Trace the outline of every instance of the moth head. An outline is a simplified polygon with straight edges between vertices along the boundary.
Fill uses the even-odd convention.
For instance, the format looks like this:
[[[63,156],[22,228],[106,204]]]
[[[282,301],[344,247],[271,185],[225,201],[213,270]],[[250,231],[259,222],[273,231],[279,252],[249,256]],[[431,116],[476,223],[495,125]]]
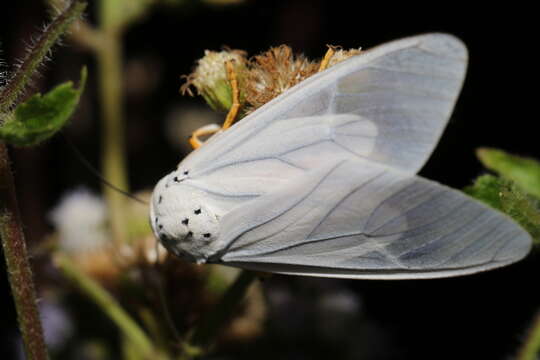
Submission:
[[[182,183],[184,181],[178,181],[183,174],[178,170],[162,178],[156,186],[153,193],[150,208],[150,220],[154,234],[164,247],[176,255],[189,261],[200,263],[206,262],[207,258],[216,252],[215,241],[219,233],[219,219],[213,210],[205,204],[203,192]]]

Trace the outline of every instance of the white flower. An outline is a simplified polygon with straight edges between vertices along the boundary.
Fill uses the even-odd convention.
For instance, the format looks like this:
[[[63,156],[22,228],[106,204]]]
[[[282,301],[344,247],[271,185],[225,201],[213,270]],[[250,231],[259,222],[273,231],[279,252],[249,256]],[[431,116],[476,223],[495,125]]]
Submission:
[[[103,249],[105,245],[109,243],[109,236],[106,225],[107,219],[106,205],[102,199],[83,188],[79,188],[67,194],[61,199],[60,203],[48,216],[57,229],[59,234],[59,244],[61,249],[73,253],[91,252]]]

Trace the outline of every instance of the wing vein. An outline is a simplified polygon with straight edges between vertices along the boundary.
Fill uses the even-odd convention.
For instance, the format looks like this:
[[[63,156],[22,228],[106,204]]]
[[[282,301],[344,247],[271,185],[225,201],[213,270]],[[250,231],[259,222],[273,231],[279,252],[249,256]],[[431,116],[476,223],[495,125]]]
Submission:
[[[367,68],[386,71],[401,74],[408,74],[421,77],[442,79],[454,81],[457,79],[456,78],[452,76],[448,76],[436,75],[432,73],[427,73],[417,72],[406,70],[400,70],[395,68],[372,64],[373,65],[368,65],[364,68]]]
[[[339,200],[325,215],[316,225],[310,233],[306,237],[308,240],[312,236],[325,220],[342,204],[355,193],[360,190],[365,186],[372,182],[381,176],[386,172],[382,170],[380,173],[376,174],[372,177],[363,183],[358,185]]]
[[[234,244],[236,240],[244,234],[248,232],[258,228],[285,215],[292,209],[305,200],[318,189],[321,184],[342,164],[345,160],[339,162],[330,169],[317,183],[313,188],[298,200],[294,203],[287,209],[280,213],[275,215],[264,221],[248,229],[243,231],[243,233],[237,236],[234,240],[230,242],[226,249],[228,249]],[[238,249],[252,244],[261,240],[262,239],[256,239],[252,242],[238,247]]]
[[[424,201],[415,205],[414,207],[407,209],[407,211],[413,211],[424,204],[428,201],[433,201],[438,197],[445,194],[443,191],[436,193],[431,197]],[[372,212],[366,224],[370,223],[373,216],[387,201],[397,194],[397,192],[390,195],[378,204],[376,208]],[[396,218],[392,218],[382,224],[372,231],[370,232],[374,233],[376,232]],[[398,191],[403,192],[412,187],[418,185],[413,182]]]

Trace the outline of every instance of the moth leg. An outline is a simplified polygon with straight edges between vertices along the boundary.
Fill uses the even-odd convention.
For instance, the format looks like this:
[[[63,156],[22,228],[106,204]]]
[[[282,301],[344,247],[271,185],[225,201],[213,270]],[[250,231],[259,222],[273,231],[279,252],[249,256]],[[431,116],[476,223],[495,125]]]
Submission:
[[[239,94],[238,83],[236,73],[234,70],[233,63],[232,61],[227,61],[225,64],[226,67],[227,77],[230,83],[232,95],[232,104],[230,109],[222,126],[223,131],[224,130],[230,127],[236,118],[240,107]]]
[[[222,126],[221,127],[216,124],[210,124],[202,127],[193,132],[188,141],[194,150],[201,146],[204,142],[198,138],[201,136],[213,134],[221,130],[225,130],[231,126],[237,116],[240,107],[238,83],[236,73],[234,69],[232,61],[227,61],[225,64],[228,80],[229,80],[232,92],[232,104],[230,109]]]
[[[215,133],[222,129],[221,128],[220,126],[216,124],[209,124],[204,126],[203,126],[194,131],[192,134],[189,138],[189,142],[193,149],[196,149],[201,146],[201,145],[205,142],[199,139],[200,136],[210,135]]]
[[[328,66],[329,62],[333,55],[334,55],[335,51],[333,46],[327,45],[328,47],[327,51],[323,59],[322,60],[318,70],[318,72],[324,71]]]

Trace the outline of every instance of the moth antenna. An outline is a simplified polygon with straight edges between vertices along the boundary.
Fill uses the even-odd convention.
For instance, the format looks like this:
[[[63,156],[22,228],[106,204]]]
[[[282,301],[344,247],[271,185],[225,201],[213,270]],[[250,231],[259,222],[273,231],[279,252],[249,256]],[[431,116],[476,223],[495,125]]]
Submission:
[[[122,189],[118,187],[111,183],[102,176],[98,170],[94,168],[84,156],[78,149],[64,133],[61,133],[65,141],[75,154],[79,161],[96,177],[104,184],[133,200],[145,205],[148,205],[149,203]]]

